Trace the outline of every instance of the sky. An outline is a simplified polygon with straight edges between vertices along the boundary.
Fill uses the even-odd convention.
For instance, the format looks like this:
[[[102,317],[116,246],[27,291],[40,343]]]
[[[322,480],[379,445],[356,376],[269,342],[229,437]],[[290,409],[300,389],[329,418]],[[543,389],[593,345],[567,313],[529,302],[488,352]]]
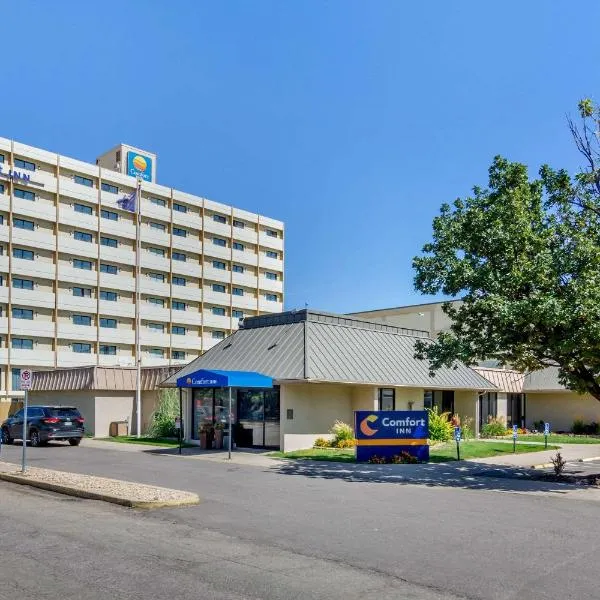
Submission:
[[[157,153],[157,183],[285,221],[285,307],[347,312],[432,301],[414,290],[411,262],[431,236],[431,224],[442,203],[466,196],[474,185],[486,185],[488,167],[496,154],[528,164],[533,175],[543,163],[576,171],[581,164],[566,127],[566,113],[574,114],[580,97],[599,98],[600,3],[593,1],[550,2],[539,0],[468,1],[346,0],[107,0],[103,2],[0,0],[3,18],[0,135],[89,162],[121,141]]]

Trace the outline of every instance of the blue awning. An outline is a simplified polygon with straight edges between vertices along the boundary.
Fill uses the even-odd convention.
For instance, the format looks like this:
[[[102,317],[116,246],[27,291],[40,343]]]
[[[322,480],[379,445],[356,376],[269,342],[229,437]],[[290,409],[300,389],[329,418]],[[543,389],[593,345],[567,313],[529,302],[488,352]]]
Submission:
[[[260,373],[243,371],[207,370],[202,369],[183,376],[177,379],[177,388],[223,388],[227,387],[246,388],[273,388],[273,379]]]

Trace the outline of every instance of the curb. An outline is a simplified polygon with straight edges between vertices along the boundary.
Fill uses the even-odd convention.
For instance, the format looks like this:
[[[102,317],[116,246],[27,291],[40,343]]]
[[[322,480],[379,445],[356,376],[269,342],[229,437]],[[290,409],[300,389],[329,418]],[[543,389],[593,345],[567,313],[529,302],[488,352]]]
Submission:
[[[0,480],[28,486],[84,499],[98,500],[131,508],[148,509],[196,505],[200,503],[200,499],[197,494],[189,493],[188,497],[177,500],[157,501],[138,501],[126,498],[83,490],[73,487],[65,486],[27,478],[20,475],[16,475],[7,473],[0,473]]]
[[[577,459],[567,460],[567,462],[589,462],[597,460],[600,460],[600,455],[595,457],[579,458]],[[530,466],[533,469],[538,469],[549,468],[553,466],[553,463],[549,462],[550,463],[544,463]]]

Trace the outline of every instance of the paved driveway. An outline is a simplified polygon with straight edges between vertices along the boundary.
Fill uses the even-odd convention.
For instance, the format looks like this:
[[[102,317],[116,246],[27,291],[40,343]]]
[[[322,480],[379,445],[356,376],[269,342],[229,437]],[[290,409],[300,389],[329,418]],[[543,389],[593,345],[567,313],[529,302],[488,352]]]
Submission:
[[[306,462],[274,461],[269,467],[232,464],[140,452],[58,446],[29,449],[31,464],[121,478],[199,492],[204,501],[198,507],[132,514],[128,533],[162,523],[178,535],[200,536],[207,532],[224,536],[235,544],[253,544],[264,551],[265,567],[271,552],[277,550],[305,558],[330,561],[356,573],[366,570],[409,583],[424,593],[435,592],[461,597],[494,599],[543,597],[547,600],[571,598],[598,598],[595,565],[600,546],[600,533],[598,493],[573,486],[489,476],[481,477],[468,469],[491,469],[481,465],[426,465],[409,472],[413,465],[381,466]],[[3,448],[4,459],[19,461],[20,447]],[[341,597],[333,584],[329,598]]]

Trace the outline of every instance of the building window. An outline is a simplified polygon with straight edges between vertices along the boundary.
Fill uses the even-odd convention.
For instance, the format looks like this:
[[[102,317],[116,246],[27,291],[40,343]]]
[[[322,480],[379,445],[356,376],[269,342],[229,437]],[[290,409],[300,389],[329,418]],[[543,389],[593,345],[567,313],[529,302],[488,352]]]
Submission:
[[[224,224],[228,223],[227,222],[227,218],[221,215],[215,214],[213,216],[213,220],[216,222]]]
[[[114,194],[118,194],[118,187],[114,185],[104,182],[102,182],[101,186],[101,190],[107,192]]]
[[[213,238],[213,244],[222,247],[226,247],[226,240],[225,240],[221,238]]]
[[[148,249],[149,252],[158,256],[164,257],[165,255],[165,250],[160,248],[150,247]]]
[[[276,294],[265,294],[265,298],[267,301],[276,302],[277,302],[278,298]]]
[[[102,263],[100,265],[100,272],[102,273],[113,274],[117,274],[118,272],[118,266]]]
[[[101,217],[110,220],[114,221],[118,221],[118,213],[104,209],[101,209]]]
[[[74,177],[74,181],[75,183],[83,185],[87,187],[93,187],[93,180],[79,175],[75,175]]]
[[[482,427],[492,419],[497,418],[497,392],[490,392],[479,395],[479,426]]]
[[[100,327],[103,328],[109,328],[116,329],[117,327],[117,320],[113,318],[100,318]]]
[[[239,296],[243,296],[244,294],[244,290],[241,288],[237,287],[233,287],[232,292],[233,295]]]
[[[226,312],[225,313],[225,308],[221,307],[212,307],[212,314],[218,316],[225,316]]]
[[[16,258],[33,261],[34,259],[34,253],[31,251],[18,248],[13,248],[13,257]]]
[[[233,267],[233,272],[240,273],[244,273],[244,267],[240,265],[234,264]]]
[[[112,345],[100,345],[99,349],[99,353],[102,355],[116,355],[116,346]]]
[[[33,310],[15,307],[12,307],[12,316],[14,319],[18,319],[33,320]]]
[[[175,360],[184,360],[185,358],[185,351],[175,350],[173,350],[172,353],[172,358]]]
[[[173,227],[173,235],[181,237],[187,237],[187,231],[184,229],[176,227]]]
[[[36,171],[36,167],[34,163],[20,159],[16,158],[14,161],[15,168],[16,167],[32,171]]]
[[[150,228],[158,230],[163,232],[166,230],[166,226],[164,224],[155,222],[150,222]]]
[[[5,161],[5,156],[2,154],[0,154],[0,163],[4,163]]]
[[[14,349],[18,349],[33,350],[33,340],[25,338],[15,338],[13,337],[11,341],[11,347]]]
[[[233,318],[241,319],[244,318],[244,314],[243,311],[234,309],[233,311],[232,309],[232,314]]]
[[[116,239],[102,236],[101,239],[101,245],[104,246],[108,247],[117,248],[118,246],[118,240]]]
[[[432,391],[426,390],[424,393],[424,408],[429,409],[436,407],[439,412],[449,412],[450,414],[454,414],[454,391],[450,390],[436,390]]]
[[[91,261],[84,260],[78,259],[74,259],[73,262],[73,267],[76,268],[86,270],[92,270],[92,265]]]
[[[268,258],[277,259],[278,259],[279,256],[277,252],[268,250],[266,251],[266,255]]]
[[[172,255],[172,259],[175,260],[183,262],[186,262],[187,256],[183,253],[177,252],[173,252]]]
[[[266,272],[265,275],[266,279],[270,280],[274,280],[274,281],[278,280],[278,276],[276,273],[270,272]]]
[[[4,194],[5,188],[3,184],[0,184],[0,194]]]
[[[165,276],[164,274],[160,273],[149,273],[148,275],[150,279],[160,282],[164,282]]]
[[[160,323],[149,323],[147,328],[155,332],[164,333],[164,325]]]
[[[153,348],[149,350],[149,354],[156,357],[163,358],[164,356],[164,350],[160,348]]]
[[[16,188],[15,188],[13,192],[14,196],[17,198],[19,198],[31,201],[35,201],[35,195],[33,192]]]
[[[226,265],[224,262],[220,261],[213,261],[212,264],[213,268],[221,270],[225,270],[226,269]]]
[[[166,205],[166,201],[163,199],[158,198],[154,197],[150,197],[149,199],[150,203],[151,203],[158,206],[165,207]]]
[[[186,309],[186,304],[185,302],[173,300],[172,303],[172,309],[175,310],[180,310],[185,311]]]
[[[84,353],[88,354],[91,353],[91,344],[87,343],[76,342],[72,344],[72,351],[75,353]]]
[[[173,276],[172,281],[173,285],[186,286],[186,279],[182,277],[177,276]]]
[[[266,231],[266,235],[269,237],[277,238],[278,236],[278,232],[274,230],[268,229]]]
[[[233,226],[241,229],[245,228],[245,225],[243,221],[238,220],[234,219],[233,222]]]
[[[225,285],[219,284],[212,284],[212,290],[215,292],[224,293],[226,292],[226,288]]]
[[[91,316],[87,315],[73,315],[72,317],[72,321],[74,325],[92,326],[91,325]]]
[[[113,301],[117,301],[118,297],[117,293],[113,291],[109,291],[101,290],[100,293],[100,300]]]
[[[12,287],[18,289],[22,289],[33,290],[34,288],[34,282],[31,280],[24,279],[18,278],[13,278],[12,281]]]
[[[91,288],[74,287],[72,290],[73,294],[73,296],[80,297],[91,297]]]
[[[90,243],[92,242],[92,234],[86,232],[76,231],[74,233],[74,239],[76,240],[85,242]]]
[[[75,203],[73,207],[75,212],[76,212],[88,215],[92,215],[92,207],[83,204]]]
[[[32,231],[35,229],[35,225],[33,221],[26,220],[18,218],[13,218],[13,227]]]
[[[244,251],[245,248],[243,244],[238,242],[234,242],[233,245],[233,249],[236,250],[240,251]]]
[[[187,207],[184,205],[178,203],[174,203],[173,206],[173,210],[177,212],[186,213],[187,213]]]
[[[212,338],[221,340],[225,338],[225,332],[216,330],[215,330],[213,331],[212,332]]]
[[[12,385],[11,389],[14,390],[19,390],[20,388],[20,379],[21,369],[19,368],[13,368],[11,369],[12,381]],[[13,341],[14,343],[14,338]]]
[[[379,388],[378,393],[378,406],[380,411],[391,411],[395,410],[395,388]]]
[[[162,307],[164,307],[164,299],[158,298],[148,298],[148,303]]]
[[[172,333],[176,335],[186,335],[186,328],[181,326],[173,326],[172,329]]]

